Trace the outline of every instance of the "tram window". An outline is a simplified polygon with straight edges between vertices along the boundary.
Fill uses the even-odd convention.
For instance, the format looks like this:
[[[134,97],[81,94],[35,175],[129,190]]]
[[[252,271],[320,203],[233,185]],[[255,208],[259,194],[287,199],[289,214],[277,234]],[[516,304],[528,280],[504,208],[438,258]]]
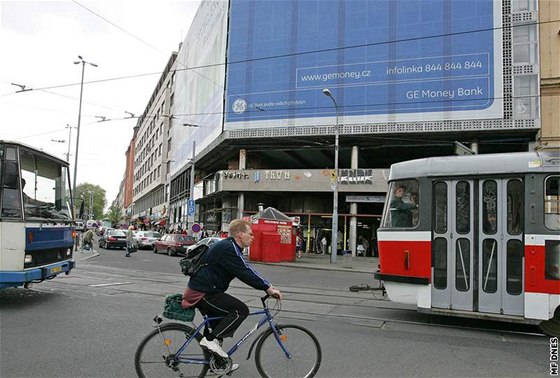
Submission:
[[[560,241],[556,240],[545,240],[545,278],[551,280],[560,280]]]
[[[385,211],[383,223],[384,227],[412,228],[418,225],[419,218],[418,193],[418,182],[415,180],[399,180],[391,183],[390,190],[390,196],[388,204]]]
[[[522,291],[522,275],[523,263],[522,265],[523,248],[522,241],[513,239],[508,241],[507,246],[507,253],[506,262],[507,266],[506,281],[507,282],[506,287],[507,292],[511,295],[519,295]]]
[[[497,215],[497,182],[492,180],[487,180],[483,182],[482,189],[482,212],[483,232],[488,235],[496,234],[498,221]]]
[[[495,293],[497,290],[497,268],[498,260],[497,241],[494,239],[486,239],[483,241],[482,270],[482,290],[486,293]]]
[[[436,233],[443,234],[447,232],[447,184],[444,182],[438,182],[434,184],[435,202],[435,222],[434,229]]]
[[[551,230],[560,230],[560,201],[559,186],[560,176],[548,176],[545,181],[544,215],[545,226]]]
[[[465,234],[469,233],[470,229],[470,222],[471,218],[470,209],[470,184],[465,181],[459,181],[456,186],[456,231],[461,234]]]
[[[470,287],[470,240],[462,238],[457,240],[456,247],[456,272],[455,276],[456,288],[459,291],[468,291]]]
[[[434,269],[433,280],[434,288],[442,290],[447,288],[447,240],[444,238],[437,238],[434,240],[433,261]]]
[[[521,233],[522,225],[523,197],[523,191],[522,184],[520,180],[510,180],[507,184],[507,230],[510,235],[517,235]]]

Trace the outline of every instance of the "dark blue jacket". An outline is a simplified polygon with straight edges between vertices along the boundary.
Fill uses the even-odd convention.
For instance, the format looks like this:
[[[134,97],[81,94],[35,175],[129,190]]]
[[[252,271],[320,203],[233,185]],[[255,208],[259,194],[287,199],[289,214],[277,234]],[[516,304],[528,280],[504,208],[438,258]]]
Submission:
[[[231,281],[235,278],[254,288],[266,291],[271,285],[245,262],[241,248],[235,243],[234,239],[230,237],[216,243],[211,246],[203,260],[203,264],[206,263],[209,265],[202,266],[194,276],[190,277],[188,284],[189,288],[202,292],[211,293],[225,292],[228,288]]]

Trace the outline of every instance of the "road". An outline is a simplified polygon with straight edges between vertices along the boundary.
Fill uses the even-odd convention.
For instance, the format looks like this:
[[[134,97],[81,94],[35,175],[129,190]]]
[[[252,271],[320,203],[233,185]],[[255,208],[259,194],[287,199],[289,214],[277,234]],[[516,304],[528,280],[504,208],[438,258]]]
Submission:
[[[500,377],[504,376],[549,377],[549,338],[534,333],[534,327],[508,327],[502,324],[457,320],[420,314],[410,308],[393,304],[370,292],[352,293],[348,289],[352,284],[371,283],[371,274],[303,269],[258,264],[255,268],[283,291],[285,296],[278,319],[280,323],[296,323],[313,330],[322,345],[323,360],[318,377],[356,377],[391,376],[420,377],[429,376]],[[152,328],[152,317],[161,312],[163,297],[168,294],[181,292],[187,279],[179,273],[178,257],[160,256],[144,249],[125,259],[123,251],[100,251],[100,256],[79,263],[71,275],[36,285],[31,290],[9,289],[0,292],[0,377],[134,377],[133,357],[137,344]],[[233,359],[242,365],[234,377],[258,377],[254,362],[244,360],[249,348],[249,343],[243,345]],[[235,280],[229,291],[248,303],[250,307],[257,309],[259,293]],[[257,321],[249,318],[235,336],[249,329]]]

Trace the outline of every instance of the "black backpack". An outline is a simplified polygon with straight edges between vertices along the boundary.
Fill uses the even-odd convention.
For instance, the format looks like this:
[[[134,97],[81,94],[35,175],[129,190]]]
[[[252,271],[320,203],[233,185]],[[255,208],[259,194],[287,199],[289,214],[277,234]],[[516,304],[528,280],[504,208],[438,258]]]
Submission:
[[[188,252],[186,256],[179,261],[182,273],[187,276],[194,276],[199,269],[203,266],[205,266],[209,264],[203,261],[209,248],[207,245],[200,245],[193,249]]]

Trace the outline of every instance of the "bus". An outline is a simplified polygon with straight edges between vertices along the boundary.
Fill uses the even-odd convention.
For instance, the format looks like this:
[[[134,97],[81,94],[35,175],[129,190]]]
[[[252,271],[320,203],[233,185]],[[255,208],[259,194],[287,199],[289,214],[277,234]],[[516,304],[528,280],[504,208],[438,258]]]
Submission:
[[[390,301],[414,305],[419,312],[533,324],[538,324],[544,333],[556,336],[560,333],[560,203],[559,191],[560,171],[560,152],[531,152],[442,157],[434,157],[403,162],[392,165],[389,176],[389,189],[378,233],[379,269],[373,276],[381,281]]]
[[[0,288],[6,288],[23,286],[27,288],[32,284],[53,278],[62,273],[69,274],[74,267],[73,250],[76,233],[73,222],[69,173],[69,166],[67,162],[34,148],[20,143],[0,140]]]

